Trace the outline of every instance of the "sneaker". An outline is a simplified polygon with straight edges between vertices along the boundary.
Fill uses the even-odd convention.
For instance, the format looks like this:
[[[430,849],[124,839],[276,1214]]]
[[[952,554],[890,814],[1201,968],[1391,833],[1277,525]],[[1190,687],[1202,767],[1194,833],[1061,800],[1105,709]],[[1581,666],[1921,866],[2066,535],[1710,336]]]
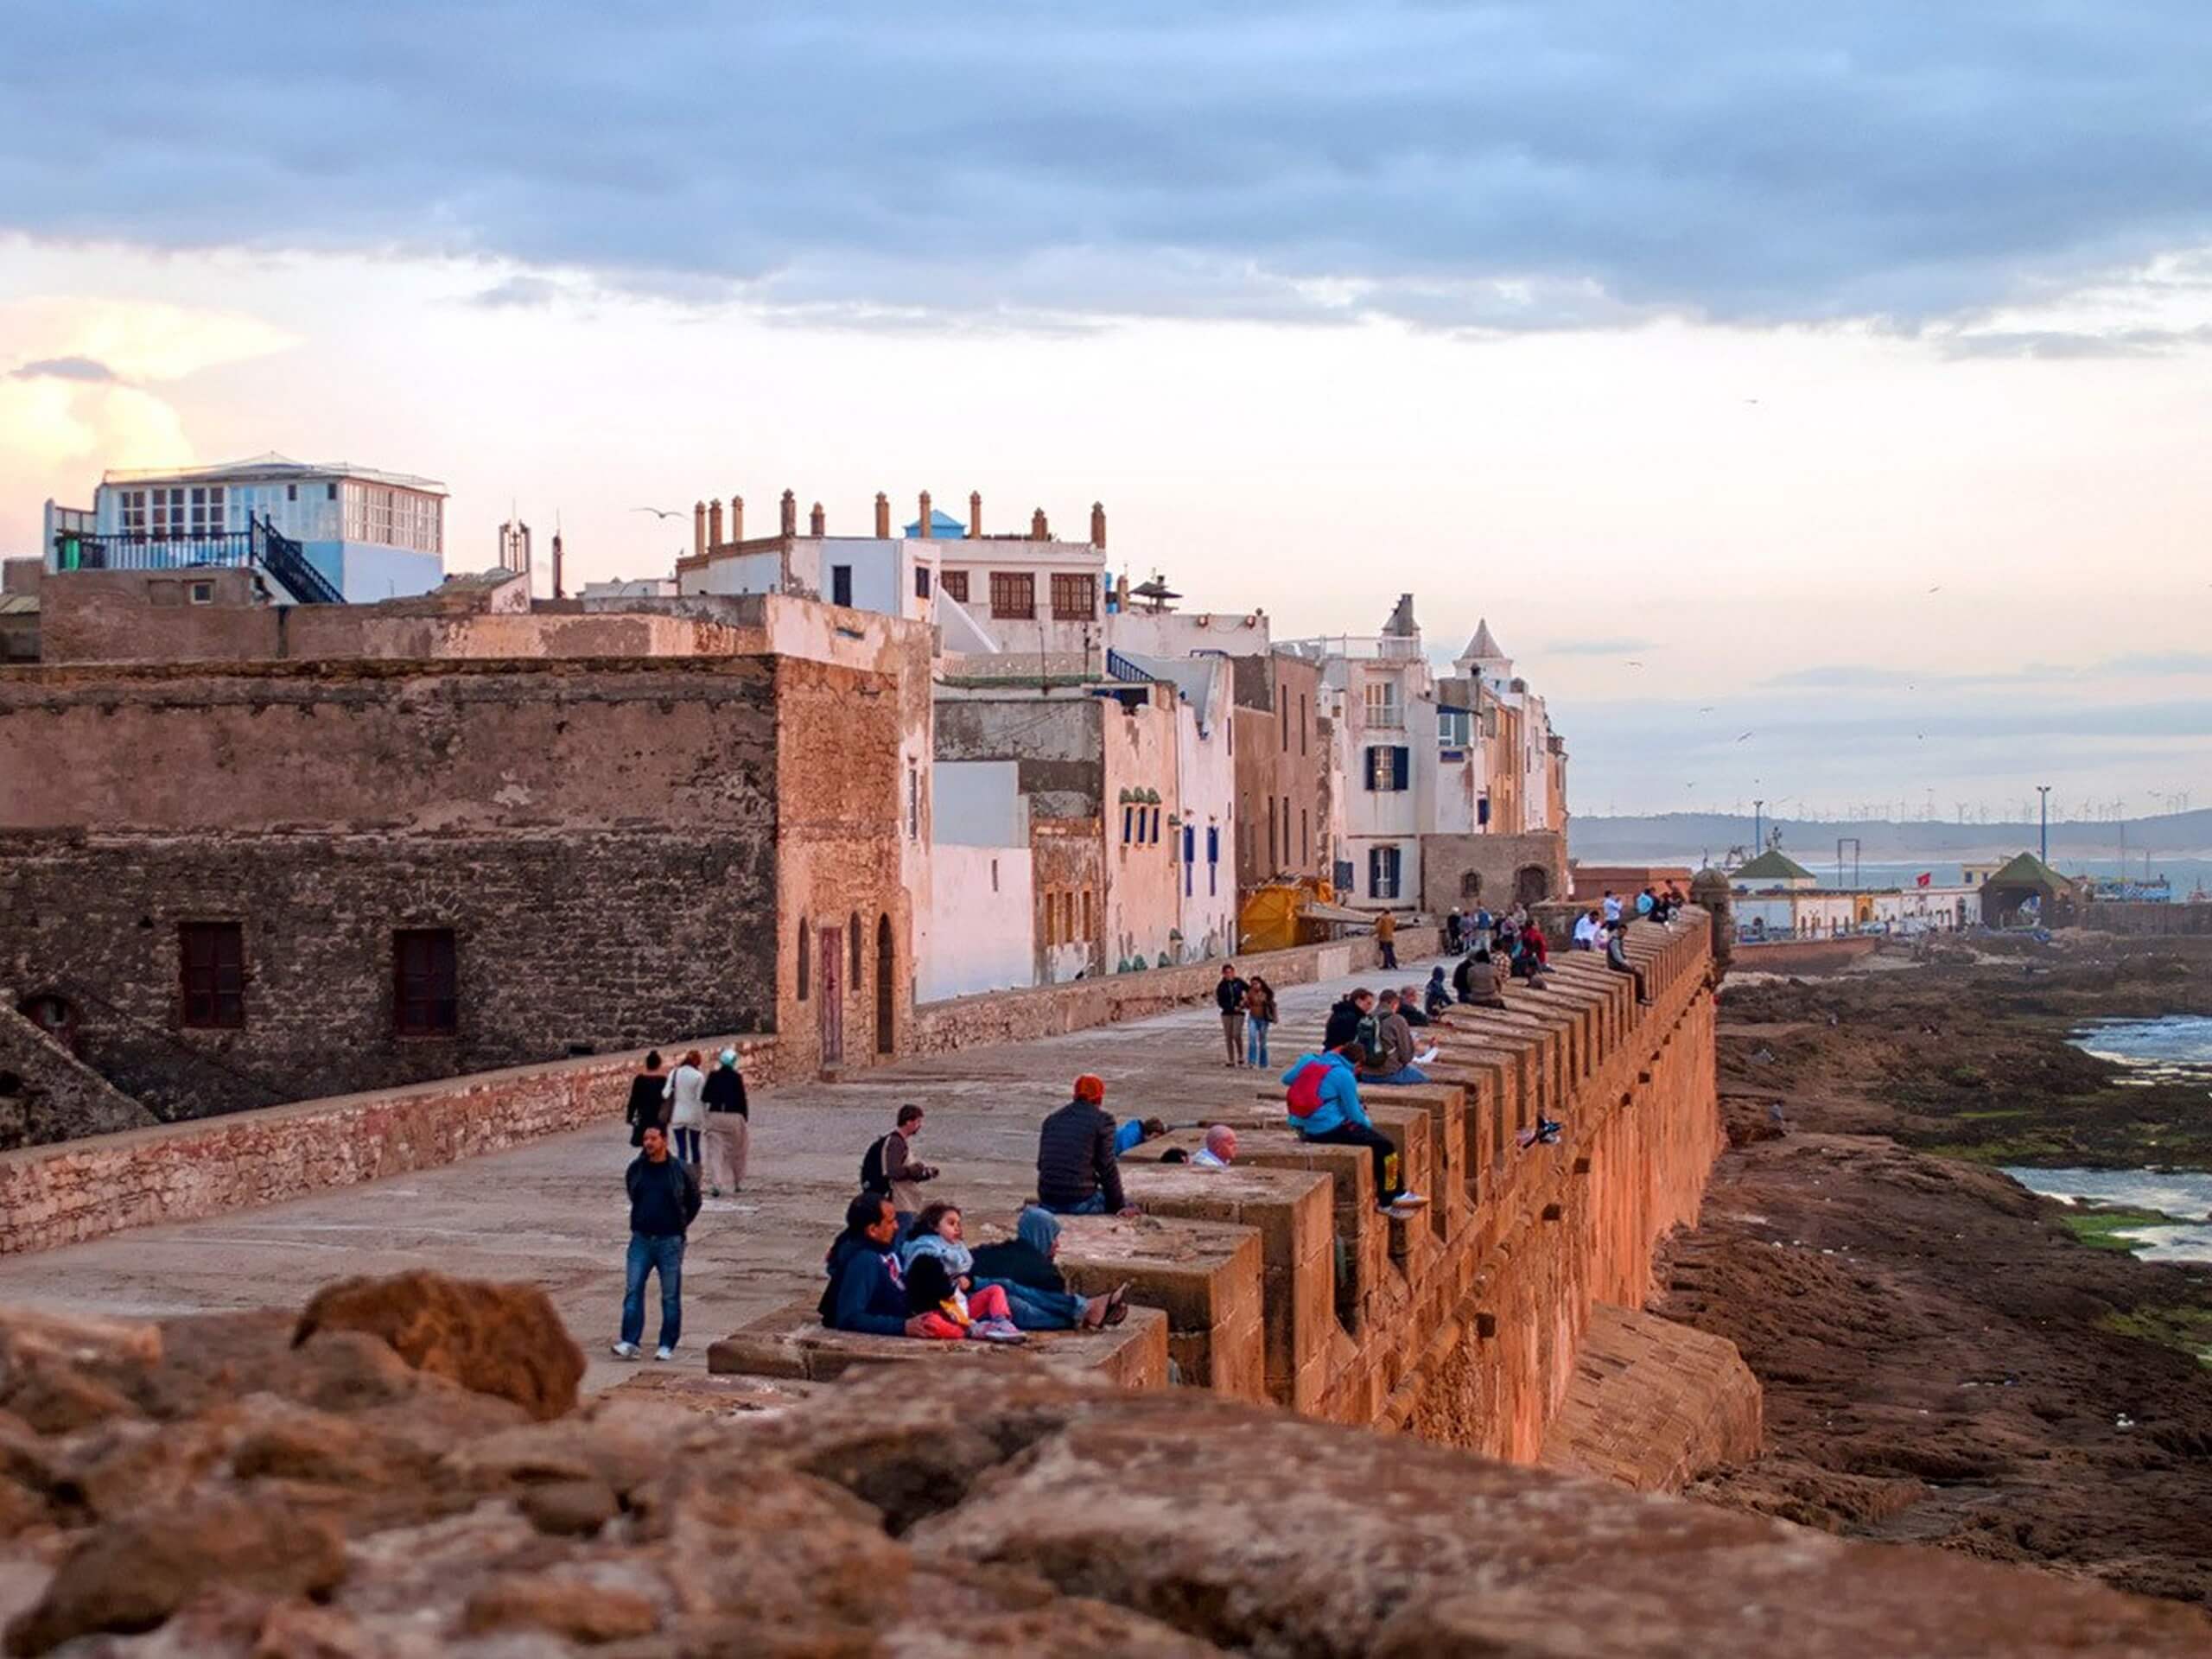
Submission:
[[[664,1344],[658,1347],[654,1354],[655,1361],[664,1362],[672,1360],[674,1357],[674,1350],[669,1345]]]
[[[640,1356],[640,1349],[637,1344],[618,1341],[611,1344],[611,1351],[614,1357],[626,1361],[637,1361]]]

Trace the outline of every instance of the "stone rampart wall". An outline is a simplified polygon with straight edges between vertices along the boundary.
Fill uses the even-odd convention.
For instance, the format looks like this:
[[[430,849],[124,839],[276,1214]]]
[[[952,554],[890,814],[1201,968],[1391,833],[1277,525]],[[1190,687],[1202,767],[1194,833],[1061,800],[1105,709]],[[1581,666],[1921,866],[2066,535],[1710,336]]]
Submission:
[[[76,1243],[136,1226],[188,1221],[455,1161],[620,1116],[642,1054],[622,1053],[490,1071],[463,1077],[226,1115],[207,1120],[92,1136],[57,1145],[0,1153],[0,1255]],[[735,1046],[750,1075],[772,1071],[772,1046],[756,1037],[700,1040],[694,1046]]]
[[[1566,957],[1543,991],[1510,986],[1505,1009],[1455,1008],[1447,1024],[1419,1033],[1440,1046],[1427,1085],[1363,1090],[1370,1117],[1397,1143],[1406,1180],[1433,1202],[1407,1221],[1378,1213],[1364,1150],[1302,1141],[1285,1127],[1279,1090],[1256,1080],[1234,1169],[1216,1174],[1156,1160],[1195,1135],[1180,1130],[1124,1158],[1124,1184],[1142,1217],[1073,1218],[1065,1224],[1061,1262],[1075,1287],[1093,1294],[1129,1281],[1135,1300],[1168,1313],[1168,1351],[1183,1382],[1342,1423],[1390,1427],[1518,1462],[1549,1458],[1650,1489],[1676,1485],[1715,1458],[1754,1456],[1761,1428],[1758,1383],[1732,1351],[1674,1342],[1664,1330],[1590,1342],[1594,1309],[1638,1309],[1651,1288],[1654,1247],[1672,1228],[1695,1223],[1708,1173],[1725,1143],[1717,1104],[1710,918],[1694,908],[1667,927],[1637,924],[1630,938],[1651,1000],[1639,1005],[1630,980],[1584,952]],[[815,1350],[853,1340],[822,1330],[807,1306],[777,1310],[712,1350],[717,1372],[785,1376],[794,1342]],[[1034,1012],[975,1040],[1039,1035],[1098,1006],[1039,995]],[[1640,1441],[1604,1432],[1604,1418],[1619,1401],[1639,1402]],[[1540,1117],[1564,1126],[1555,1144],[1518,1144]],[[931,1344],[915,1343],[869,1356],[927,1362]]]

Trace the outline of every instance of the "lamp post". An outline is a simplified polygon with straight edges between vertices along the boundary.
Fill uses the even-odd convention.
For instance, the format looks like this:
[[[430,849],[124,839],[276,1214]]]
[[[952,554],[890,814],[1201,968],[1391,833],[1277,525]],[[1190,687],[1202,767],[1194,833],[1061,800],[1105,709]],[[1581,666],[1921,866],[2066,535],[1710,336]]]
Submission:
[[[2048,799],[2052,785],[2037,785],[2040,800],[2040,843],[2039,858],[2044,863],[2048,864]]]
[[[1754,799],[1755,827],[1751,855],[1755,858],[1764,850],[1763,829],[1763,814],[1764,798]]]

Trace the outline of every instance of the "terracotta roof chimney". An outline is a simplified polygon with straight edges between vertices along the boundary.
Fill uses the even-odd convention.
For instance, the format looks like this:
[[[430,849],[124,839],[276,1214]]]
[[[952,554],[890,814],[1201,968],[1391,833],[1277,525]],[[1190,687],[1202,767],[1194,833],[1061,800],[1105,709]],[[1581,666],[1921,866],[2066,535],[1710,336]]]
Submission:
[[[891,531],[889,506],[887,494],[879,491],[874,499],[874,535],[877,539],[889,539]]]
[[[782,494],[780,501],[780,520],[779,533],[787,538],[797,534],[797,509],[795,493],[788,487]]]
[[[920,493],[918,497],[919,514],[919,538],[924,539],[933,539],[931,495],[926,489]]]
[[[706,508],[703,501],[696,501],[695,505],[695,556],[703,556],[706,551]]]
[[[817,502],[812,505],[810,517],[810,532],[812,537],[819,538],[824,536],[826,521],[824,510],[821,503]]]
[[[1090,517],[1090,541],[1093,547],[1103,551],[1107,545],[1105,510],[1101,503],[1094,502]]]
[[[720,546],[723,541],[723,511],[721,502],[717,499],[709,503],[708,540],[709,547]]]
[[[744,540],[743,524],[744,502],[741,496],[734,494],[730,499],[728,521],[729,540],[734,543]]]
[[[1043,509],[1039,507],[1033,512],[1031,525],[1030,536],[1033,540],[1047,540],[1051,537],[1046,517]]]
[[[982,526],[982,499],[979,491],[971,491],[969,500],[969,535],[970,538],[982,539],[983,533]]]

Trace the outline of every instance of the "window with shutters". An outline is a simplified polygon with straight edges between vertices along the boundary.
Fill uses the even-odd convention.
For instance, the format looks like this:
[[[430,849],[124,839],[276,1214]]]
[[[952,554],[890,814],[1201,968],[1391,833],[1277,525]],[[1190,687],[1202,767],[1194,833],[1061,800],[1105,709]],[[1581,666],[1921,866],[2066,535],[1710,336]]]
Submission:
[[[1034,578],[1032,573],[994,571],[990,575],[990,607],[992,617],[998,619],[1023,620],[1033,619],[1035,613]]]
[[[1395,900],[1400,895],[1401,849],[1394,845],[1370,849],[1370,898]]]
[[[188,1028],[236,1029],[245,1027],[243,925],[234,922],[184,923],[179,927],[182,1025]]]
[[[1409,750],[1402,746],[1373,746],[1367,748],[1366,787],[1371,791],[1401,791],[1408,788],[1409,771]]]
[[[1370,728],[1395,728],[1404,726],[1403,715],[1399,699],[1400,687],[1395,680],[1371,679],[1365,683],[1363,692],[1364,723]]]
[[[1220,837],[1217,827],[1210,826],[1207,830],[1207,861],[1209,868],[1209,896],[1217,896],[1217,875],[1220,845]]]
[[[393,935],[394,994],[394,1033],[402,1036],[450,1036],[457,1032],[457,954],[454,931],[442,928],[397,929]]]
[[[969,574],[966,570],[946,569],[939,573],[938,582],[940,590],[944,596],[962,604],[966,603],[969,597]]]
[[[1096,607],[1096,576],[1090,573],[1054,573],[1051,580],[1052,611],[1055,620],[1090,620],[1095,619]]]

